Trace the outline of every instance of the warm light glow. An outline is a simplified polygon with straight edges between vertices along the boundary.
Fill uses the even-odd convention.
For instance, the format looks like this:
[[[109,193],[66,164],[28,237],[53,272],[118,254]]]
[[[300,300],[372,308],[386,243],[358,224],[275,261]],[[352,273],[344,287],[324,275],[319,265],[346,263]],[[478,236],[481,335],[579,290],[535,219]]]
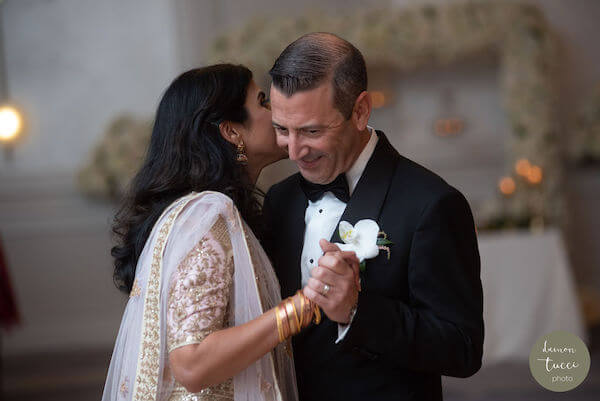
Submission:
[[[21,130],[21,117],[18,111],[11,107],[0,107],[0,140],[8,142],[14,140],[19,134]]]
[[[527,177],[527,180],[532,184],[539,184],[542,180],[543,176],[542,169],[538,166],[532,166],[529,170]]]
[[[462,119],[458,118],[448,118],[444,119],[440,119],[435,122],[435,131],[438,136],[444,137],[456,135],[460,134],[464,128],[464,123]]]
[[[520,175],[524,177],[528,177],[531,166],[530,162],[526,159],[520,159],[516,162],[515,167],[515,171]]]
[[[379,108],[383,107],[386,103],[386,98],[385,94],[381,91],[372,91],[371,93],[370,91],[372,102],[372,107],[376,109]]]
[[[498,186],[502,194],[508,196],[514,193],[516,186],[514,180],[510,177],[503,177],[499,182]]]

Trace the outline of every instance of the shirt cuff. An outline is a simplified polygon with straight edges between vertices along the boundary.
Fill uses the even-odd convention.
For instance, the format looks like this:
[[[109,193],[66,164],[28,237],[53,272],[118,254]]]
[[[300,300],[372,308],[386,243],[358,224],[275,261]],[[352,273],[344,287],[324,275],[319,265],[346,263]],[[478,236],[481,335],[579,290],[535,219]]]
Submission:
[[[356,313],[356,308],[355,308],[351,311],[350,320],[347,324],[339,324],[338,322],[338,337],[336,341],[335,340],[335,344],[337,344],[343,340],[347,333],[351,325],[353,320]]]

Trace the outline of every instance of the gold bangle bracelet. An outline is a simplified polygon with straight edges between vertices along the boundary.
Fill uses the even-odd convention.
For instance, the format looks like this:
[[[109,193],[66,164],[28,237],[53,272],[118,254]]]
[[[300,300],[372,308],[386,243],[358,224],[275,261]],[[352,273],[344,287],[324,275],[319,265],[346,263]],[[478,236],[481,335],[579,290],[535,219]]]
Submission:
[[[321,321],[321,314],[319,306],[315,303],[314,306],[314,323],[318,325]]]
[[[293,311],[297,327],[298,331],[299,332],[300,332],[302,328],[301,321],[298,316],[297,309],[295,305],[295,303],[293,299],[291,299],[290,302],[293,308]]]
[[[299,295],[300,299],[300,326],[303,327],[305,311],[305,301],[304,297],[300,291],[298,291],[297,294]]]
[[[279,342],[281,343],[281,342],[285,341],[285,337],[284,337],[281,319],[279,308],[279,306],[276,306],[275,311],[277,326],[279,338]]]
[[[297,291],[301,297],[302,303],[302,312],[303,320],[307,326],[309,325],[312,318],[312,312],[313,314],[312,307],[312,301],[311,301],[305,296],[301,290]]]
[[[303,294],[304,297],[306,302],[306,309],[307,319],[307,323],[310,323],[314,315],[314,313],[313,302],[309,299]]]
[[[285,311],[285,307],[281,304],[280,303],[279,310],[279,317],[282,324],[282,328],[283,336],[284,339],[287,339],[290,335],[291,330],[290,329],[289,324],[287,321],[287,315]]]
[[[285,300],[284,309],[285,307],[287,321],[290,328],[290,332],[292,336],[296,334],[296,330],[294,328],[293,320],[292,316],[293,310],[290,303],[289,298]]]
[[[314,323],[318,325],[321,321],[321,315],[319,307],[314,302],[309,299],[303,294],[302,290],[298,290],[296,294],[300,295],[303,302],[304,300],[304,307],[302,307],[302,315],[304,318],[304,313],[306,313],[306,319],[307,325],[311,320],[314,315]]]
[[[290,325],[291,333],[293,335],[298,334],[299,330],[297,326],[295,331],[293,328],[293,316],[292,318],[293,312],[293,307],[292,300],[291,302],[289,297],[288,299],[286,299],[285,307],[289,325]]]

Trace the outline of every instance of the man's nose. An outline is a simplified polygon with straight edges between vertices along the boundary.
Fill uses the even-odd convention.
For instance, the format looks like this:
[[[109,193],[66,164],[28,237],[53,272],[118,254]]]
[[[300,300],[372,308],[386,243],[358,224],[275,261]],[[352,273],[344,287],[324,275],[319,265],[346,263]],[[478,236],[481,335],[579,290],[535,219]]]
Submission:
[[[291,132],[288,136],[288,155],[291,160],[296,161],[304,157],[308,153],[305,148],[302,144],[297,134]]]

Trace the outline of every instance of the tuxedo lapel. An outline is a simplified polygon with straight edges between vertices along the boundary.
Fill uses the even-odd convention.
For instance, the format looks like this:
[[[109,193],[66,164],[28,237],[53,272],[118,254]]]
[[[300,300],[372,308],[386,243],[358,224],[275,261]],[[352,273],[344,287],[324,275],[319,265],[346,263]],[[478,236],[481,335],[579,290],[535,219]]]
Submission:
[[[376,147],[364,170],[350,199],[339,221],[347,221],[353,225],[359,220],[366,219],[378,220],[383,205],[397,164],[398,155],[381,131],[376,131],[379,137]],[[330,242],[342,242],[339,233],[339,229],[335,229]]]

